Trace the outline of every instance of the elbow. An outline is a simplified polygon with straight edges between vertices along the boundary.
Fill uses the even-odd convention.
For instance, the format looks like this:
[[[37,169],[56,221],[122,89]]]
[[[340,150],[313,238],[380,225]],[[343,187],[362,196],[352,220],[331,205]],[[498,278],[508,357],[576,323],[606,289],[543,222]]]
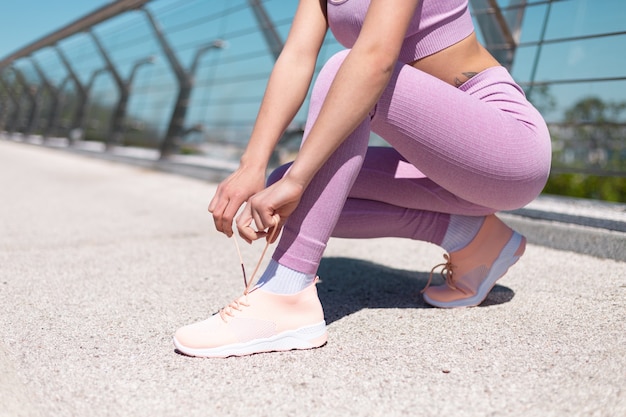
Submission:
[[[382,45],[372,45],[353,52],[357,54],[362,62],[362,65],[372,71],[372,76],[376,77],[378,75],[388,78],[394,70],[397,63],[399,53],[391,50],[388,46]]]
[[[395,57],[390,58],[388,54],[383,54],[371,53],[366,59],[365,67],[369,73],[368,76],[371,81],[377,84],[386,85],[390,78],[397,64]]]

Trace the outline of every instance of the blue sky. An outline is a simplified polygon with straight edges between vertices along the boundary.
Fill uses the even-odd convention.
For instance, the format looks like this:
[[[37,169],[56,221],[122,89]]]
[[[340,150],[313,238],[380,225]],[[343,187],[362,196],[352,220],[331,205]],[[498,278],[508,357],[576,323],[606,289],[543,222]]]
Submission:
[[[0,17],[0,59],[23,47],[106,4],[112,2],[108,0],[27,0],[11,1],[5,0]]]
[[[10,6],[4,6],[0,16],[0,59],[79,18],[111,2],[110,0],[20,0],[10,2]],[[626,40],[626,35],[607,38],[600,38],[565,44],[546,45],[542,54],[536,77],[537,82],[559,79],[587,79],[597,77],[623,77],[626,59],[621,51]],[[626,12],[626,0],[576,0],[554,3],[552,13],[554,17],[550,22],[547,32],[547,39],[607,32],[624,33],[626,26],[623,16]],[[590,95],[599,95],[608,100],[626,101],[626,81],[615,82],[556,85],[552,90],[563,106]],[[519,80],[528,80],[535,54],[535,47],[523,47],[518,49],[512,75]],[[542,20],[542,6],[528,8],[521,42],[535,40],[539,34]],[[297,0],[280,0],[269,5],[292,6]],[[502,5],[508,0],[500,0]]]

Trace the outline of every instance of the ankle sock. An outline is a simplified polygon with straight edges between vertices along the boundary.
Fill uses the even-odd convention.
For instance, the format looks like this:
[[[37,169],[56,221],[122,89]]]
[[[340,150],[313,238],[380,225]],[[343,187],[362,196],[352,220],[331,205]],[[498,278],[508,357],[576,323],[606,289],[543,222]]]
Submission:
[[[450,253],[462,249],[472,241],[482,226],[485,218],[484,216],[474,216],[450,215],[450,219],[446,233],[440,246]]]
[[[315,279],[315,274],[307,274],[291,269],[280,264],[272,259],[256,285],[256,287],[261,287],[265,291],[277,294],[289,295],[297,293],[303,290],[313,283]]]

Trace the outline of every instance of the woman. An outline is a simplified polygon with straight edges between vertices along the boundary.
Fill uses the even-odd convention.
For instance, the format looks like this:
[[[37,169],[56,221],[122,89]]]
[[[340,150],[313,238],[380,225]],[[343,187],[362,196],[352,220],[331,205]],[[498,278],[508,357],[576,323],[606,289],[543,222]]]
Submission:
[[[272,72],[251,138],[238,170],[220,184],[209,206],[218,230],[232,237],[232,221],[240,206],[246,205],[236,222],[239,233],[248,243],[263,237],[273,242],[281,229],[282,234],[271,261],[257,285],[211,318],[179,329],[173,341],[181,352],[195,356],[229,356],[279,350],[315,348],[325,344],[327,337],[322,308],[315,289],[316,271],[330,235],[349,238],[402,237],[436,243],[448,251],[443,269],[445,284],[424,289],[425,302],[443,308],[473,306],[482,302],[496,282],[523,254],[526,240],[495,217],[495,211],[519,208],[534,199],[541,192],[550,170],[550,137],[544,121],[506,71],[477,41],[466,0],[301,0],[284,48]],[[328,27],[346,49],[331,58],[318,75],[310,102],[309,116],[301,149],[292,165],[274,171],[266,188],[263,179],[272,150],[305,99],[318,54]],[[389,142],[391,148],[368,148],[370,130]]]

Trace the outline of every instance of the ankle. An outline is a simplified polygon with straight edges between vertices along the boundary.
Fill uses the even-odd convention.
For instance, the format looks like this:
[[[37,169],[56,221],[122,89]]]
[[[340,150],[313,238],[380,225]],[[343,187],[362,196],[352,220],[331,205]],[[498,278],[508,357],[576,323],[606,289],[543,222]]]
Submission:
[[[309,274],[297,271],[280,264],[272,259],[256,285],[256,287],[261,288],[265,291],[276,294],[289,295],[295,294],[312,285],[315,280],[315,274]]]
[[[468,261],[471,263],[483,263],[490,266],[502,249],[510,239],[514,231],[494,215],[490,215],[485,218],[482,226],[469,243],[464,247],[450,254],[453,262],[459,266],[463,265]]]
[[[443,248],[450,253],[458,251],[469,245],[476,236],[481,228],[486,218],[483,216],[450,215],[450,219],[446,233],[440,245]]]

